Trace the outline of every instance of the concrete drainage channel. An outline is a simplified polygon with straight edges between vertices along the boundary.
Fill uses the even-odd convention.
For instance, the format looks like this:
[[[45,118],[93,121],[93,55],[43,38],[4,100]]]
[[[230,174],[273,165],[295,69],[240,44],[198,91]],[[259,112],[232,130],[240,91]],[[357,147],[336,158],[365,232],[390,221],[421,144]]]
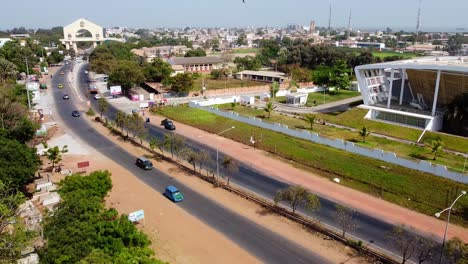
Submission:
[[[330,238],[340,242],[354,249],[362,254],[366,255],[378,261],[377,263],[394,264],[398,264],[400,262],[384,253],[364,245],[355,240],[345,238],[338,234],[337,230],[319,223],[310,220],[299,214],[293,214],[287,207],[280,205],[276,205],[266,198],[257,195],[238,186],[227,185],[212,177],[207,176],[193,170],[184,164],[177,162],[150,149],[150,148],[131,138],[126,138],[121,132],[116,129],[112,128],[112,131],[121,137],[153,154],[158,156],[166,161],[184,169],[185,171],[197,176],[205,181],[253,202],[279,215],[287,218],[295,222],[300,224],[310,230],[318,232]],[[106,123],[100,118],[96,116],[95,121],[106,127]]]

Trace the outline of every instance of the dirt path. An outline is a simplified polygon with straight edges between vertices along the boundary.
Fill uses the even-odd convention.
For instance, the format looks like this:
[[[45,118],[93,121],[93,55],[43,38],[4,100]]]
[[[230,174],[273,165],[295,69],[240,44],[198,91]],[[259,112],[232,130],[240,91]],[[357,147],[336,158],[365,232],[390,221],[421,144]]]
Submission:
[[[354,208],[388,222],[392,224],[403,224],[413,227],[422,232],[440,237],[443,236],[445,228],[445,221],[410,210],[361,192],[342,186],[317,175],[297,168],[292,165],[274,158],[267,152],[253,148],[232,140],[214,135],[208,132],[178,122],[174,122],[177,128],[177,133],[209,146],[216,142],[219,146],[220,151],[239,160],[239,161],[249,165],[266,174],[283,181],[304,186],[316,193],[329,199]],[[468,243],[468,229],[451,224],[448,231],[448,238],[456,236]],[[151,123],[158,125],[162,119],[160,116],[152,116]]]
[[[158,257],[174,262],[185,263],[242,263],[253,263],[258,260],[248,260],[245,251],[229,243],[229,239],[211,229],[211,235],[204,230],[194,230],[198,228],[209,228],[181,209],[164,199],[160,200],[162,195],[155,195],[154,191],[136,178],[125,171],[118,171],[119,178],[113,177],[114,187],[107,203],[124,213],[139,209],[149,210],[147,220],[145,230],[155,235],[157,240],[155,248],[160,251],[162,246],[163,252],[158,252]],[[283,236],[328,259],[334,263],[368,263],[361,257],[356,256],[356,252],[340,243],[328,239],[321,234],[308,232],[299,225],[283,217],[270,213],[259,206],[224,190],[217,188],[169,163],[153,159],[153,163],[162,171],[174,177],[207,197],[220,203],[237,213]],[[149,155],[146,151],[129,143],[124,142],[111,134],[108,130],[98,123],[90,122],[99,131],[134,155]],[[168,209],[172,209],[184,216],[169,215],[174,212]],[[228,244],[228,249],[222,243]],[[104,168],[113,166],[109,164]],[[201,238],[204,243],[199,243]]]

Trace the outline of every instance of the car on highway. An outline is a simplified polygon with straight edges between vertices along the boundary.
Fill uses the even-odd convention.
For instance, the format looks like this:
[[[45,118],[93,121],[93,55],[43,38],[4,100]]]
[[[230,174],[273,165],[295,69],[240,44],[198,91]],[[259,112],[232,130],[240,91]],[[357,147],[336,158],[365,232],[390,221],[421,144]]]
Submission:
[[[162,126],[164,126],[166,123],[171,122],[172,124],[172,121],[166,118],[167,119],[162,120],[160,124]]]
[[[173,125],[172,121],[168,121],[170,122],[166,122],[166,125],[165,123],[164,127],[166,130],[170,130],[171,131],[176,130],[176,128],[174,124]]]
[[[60,75],[64,75],[64,72],[60,72]]]
[[[59,84],[58,87],[60,89],[64,88],[63,87],[63,84]]]
[[[151,161],[144,157],[138,157],[136,160],[136,165],[141,168],[145,170],[151,170],[153,167],[153,165]]]
[[[85,70],[84,73],[87,74],[89,73],[88,70]]]
[[[64,94],[62,98],[65,100],[71,99],[70,98],[68,94]]]
[[[72,110],[72,116],[75,117],[80,117],[80,112],[78,110],[74,110],[73,112]]]
[[[167,186],[165,190],[164,195],[169,199],[174,202],[179,202],[183,200],[184,198],[181,192],[174,186]]]
[[[96,94],[92,97],[96,100],[97,100],[101,98],[102,97],[98,94]]]

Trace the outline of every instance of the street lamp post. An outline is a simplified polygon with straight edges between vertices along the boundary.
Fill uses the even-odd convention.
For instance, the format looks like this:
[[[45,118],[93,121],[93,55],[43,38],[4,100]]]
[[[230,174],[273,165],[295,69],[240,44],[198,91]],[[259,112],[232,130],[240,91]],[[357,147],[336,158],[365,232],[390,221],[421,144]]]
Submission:
[[[219,144],[217,144],[216,147],[216,173],[217,177],[221,176],[219,174]],[[216,135],[218,136],[230,130],[235,128],[235,126],[233,126],[217,134]]]
[[[439,262],[439,264],[442,263],[443,253],[445,245],[446,238],[448,230],[449,220],[450,222],[451,211],[456,202],[464,195],[466,195],[466,191],[462,191],[461,193],[454,201],[451,205],[451,206],[435,214],[436,217],[439,218],[443,212],[447,211],[448,209],[448,215],[443,240],[440,257]]]
[[[25,83],[27,95],[28,105],[28,110],[30,111],[31,109],[31,105],[29,91],[27,84],[29,80],[29,73],[28,60],[26,56],[25,59],[27,75]],[[28,115],[29,117],[29,114]]]

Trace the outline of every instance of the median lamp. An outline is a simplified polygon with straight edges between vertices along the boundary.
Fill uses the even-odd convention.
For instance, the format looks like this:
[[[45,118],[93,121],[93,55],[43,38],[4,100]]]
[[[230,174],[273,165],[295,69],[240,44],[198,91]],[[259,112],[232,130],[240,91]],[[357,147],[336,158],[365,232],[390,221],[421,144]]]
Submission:
[[[435,214],[436,218],[440,218],[441,214],[445,212],[446,211],[448,211],[448,215],[446,224],[444,236],[440,255],[439,264],[442,263],[443,253],[445,245],[446,238],[448,229],[448,226],[450,221],[451,211],[456,202],[463,196],[466,195],[467,192],[465,191],[461,191],[461,193],[454,201],[451,205],[451,206]]]

